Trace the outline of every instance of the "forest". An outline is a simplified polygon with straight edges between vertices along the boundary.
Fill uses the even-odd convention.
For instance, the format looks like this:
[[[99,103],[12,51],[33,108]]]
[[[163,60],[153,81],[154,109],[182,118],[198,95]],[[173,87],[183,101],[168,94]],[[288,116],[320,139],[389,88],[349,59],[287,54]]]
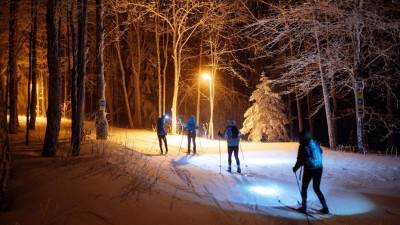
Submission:
[[[112,129],[125,129],[125,143],[128,131],[139,132],[156,132],[158,118],[167,118],[168,133],[180,154],[186,120],[193,115],[199,128],[198,135],[205,143],[219,149],[219,169],[221,175],[221,143],[218,133],[234,120],[242,134],[241,139],[247,142],[266,144],[280,143],[284,146],[299,140],[299,134],[306,130],[323,146],[333,151],[350,151],[363,154],[397,154],[400,143],[400,1],[394,0],[147,0],[0,0],[0,160],[0,204],[5,195],[10,175],[11,162],[19,139],[26,147],[36,146],[38,127],[43,125],[45,129],[40,141],[40,157],[56,158],[62,146],[67,146],[68,157],[77,158],[82,155],[82,149],[89,137],[98,140],[114,142]]]
[[[176,133],[183,118],[195,115],[199,124],[207,123],[213,138],[215,130],[222,129],[226,118],[233,118],[240,122],[244,121],[244,113],[251,104],[248,100],[262,73],[271,81],[271,87],[282,99],[284,119],[275,123],[284,123],[284,140],[295,139],[298,130],[308,129],[333,149],[339,145],[355,145],[361,152],[367,149],[382,150],[383,146],[395,146],[400,124],[398,102],[399,87],[399,8],[397,2],[383,1],[378,4],[374,1],[222,1],[135,1],[121,0],[77,1],[3,0],[1,12],[0,42],[3,115],[9,115],[8,127],[2,126],[11,133],[16,133],[21,123],[27,123],[26,141],[29,142],[29,129],[35,129],[35,119],[39,116],[48,119],[43,155],[55,154],[61,117],[72,118],[71,142],[74,154],[79,154],[79,146],[85,121],[97,121],[97,138],[107,138],[107,125],[131,128],[154,128],[157,116],[168,114],[172,116],[171,131]],[[205,71],[211,75],[210,91],[200,75]],[[26,121],[19,119],[17,115],[26,115]],[[257,140],[268,138],[258,135]]]

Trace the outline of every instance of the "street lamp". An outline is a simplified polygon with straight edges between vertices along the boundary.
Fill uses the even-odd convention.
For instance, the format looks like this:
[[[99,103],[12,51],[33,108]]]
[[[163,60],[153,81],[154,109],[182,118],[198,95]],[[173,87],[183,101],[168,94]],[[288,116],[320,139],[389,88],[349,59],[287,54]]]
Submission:
[[[209,136],[212,140],[214,138],[213,127],[213,112],[214,100],[212,84],[213,81],[212,76],[209,72],[203,72],[202,74],[202,78],[209,81],[210,103],[210,114],[209,131]]]

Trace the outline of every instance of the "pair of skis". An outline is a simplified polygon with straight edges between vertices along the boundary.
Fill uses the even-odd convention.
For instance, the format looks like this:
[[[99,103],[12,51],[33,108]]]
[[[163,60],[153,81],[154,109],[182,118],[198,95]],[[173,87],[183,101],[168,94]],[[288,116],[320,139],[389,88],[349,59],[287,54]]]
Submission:
[[[310,209],[311,212],[307,211],[299,210],[299,209],[292,206],[287,205],[285,204],[280,200],[277,201],[284,207],[288,209],[302,214],[305,215],[308,224],[311,224],[310,218],[314,220],[317,220],[324,219],[323,215],[333,215],[331,214],[323,214],[318,211],[319,210],[314,209]]]

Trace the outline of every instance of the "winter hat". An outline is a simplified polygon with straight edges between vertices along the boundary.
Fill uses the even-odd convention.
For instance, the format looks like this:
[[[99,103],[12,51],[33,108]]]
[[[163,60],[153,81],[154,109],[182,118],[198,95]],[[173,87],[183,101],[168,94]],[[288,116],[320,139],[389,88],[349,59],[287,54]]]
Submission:
[[[231,126],[235,126],[236,125],[236,121],[234,120],[228,120],[228,125]]]
[[[300,140],[303,141],[307,141],[311,139],[312,138],[310,132],[306,130],[301,132],[300,133]]]

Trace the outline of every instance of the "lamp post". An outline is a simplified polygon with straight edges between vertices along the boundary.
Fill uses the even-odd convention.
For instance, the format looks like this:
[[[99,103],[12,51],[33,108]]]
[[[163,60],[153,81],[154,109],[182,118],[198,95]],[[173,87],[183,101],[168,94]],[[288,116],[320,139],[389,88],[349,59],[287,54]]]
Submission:
[[[213,125],[213,115],[214,99],[214,95],[212,86],[213,78],[208,72],[204,72],[202,75],[202,78],[209,81],[209,87],[210,105],[210,113],[209,130],[209,138],[213,139],[214,138]]]

